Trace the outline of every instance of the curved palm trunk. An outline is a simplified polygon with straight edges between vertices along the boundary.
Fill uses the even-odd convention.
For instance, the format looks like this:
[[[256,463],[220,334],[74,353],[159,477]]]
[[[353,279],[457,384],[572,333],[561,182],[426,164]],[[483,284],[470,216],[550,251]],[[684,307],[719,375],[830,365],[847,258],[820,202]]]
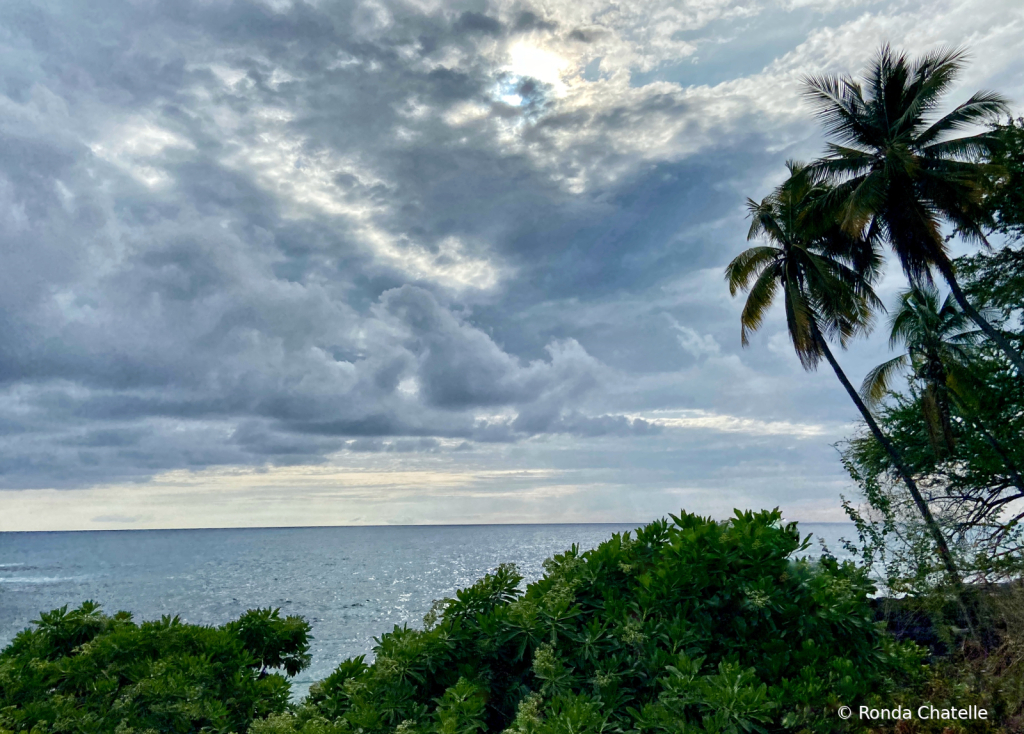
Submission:
[[[1024,358],[1013,347],[1003,334],[985,319],[968,300],[959,285],[951,264],[948,260],[942,259],[937,266],[950,288],[953,296],[962,309],[1006,355],[1016,367],[1020,378],[1024,379]]]
[[[958,592],[963,588],[962,580],[954,562],[947,543],[939,526],[922,496],[912,476],[895,447],[881,430],[874,418],[836,360],[827,343],[815,325],[813,329],[815,338],[836,375],[858,408],[876,440],[884,447],[902,480],[906,485],[934,540],[946,571]]]

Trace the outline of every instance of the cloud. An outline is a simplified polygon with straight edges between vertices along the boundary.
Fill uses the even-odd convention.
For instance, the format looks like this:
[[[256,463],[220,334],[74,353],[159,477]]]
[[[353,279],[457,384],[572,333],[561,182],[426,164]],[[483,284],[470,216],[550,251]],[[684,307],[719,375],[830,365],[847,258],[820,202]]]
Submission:
[[[782,435],[803,438],[834,435],[837,427],[818,424],[796,423],[785,421],[768,421],[725,415],[716,414],[701,410],[673,411],[676,415],[663,415],[664,411],[656,411],[653,415],[634,419],[641,420],[651,426],[682,429],[707,429],[729,433],[740,433],[757,436],[767,436]]]
[[[528,403],[544,398],[548,405],[557,405],[586,392],[597,385],[600,366],[572,339],[546,346],[551,361],[535,360],[524,366],[514,357],[501,350],[491,338],[480,330],[457,320],[453,314],[439,305],[429,292],[409,285],[382,294],[382,309],[405,328],[405,345],[417,363],[412,389],[421,393],[428,405],[445,408],[460,408]]]
[[[736,457],[789,457],[751,497],[778,498],[796,484],[836,487],[844,480],[828,444],[856,414],[830,375],[802,373],[775,314],[745,352],[738,347],[737,308],[722,285],[721,268],[745,245],[742,201],[777,184],[785,157],[815,155],[822,141],[798,94],[802,73],[857,70],[881,40],[896,40],[918,53],[941,43],[967,44],[980,52],[954,95],[988,85],[1020,98],[1024,84],[1018,63],[1024,24],[1015,4],[966,2],[837,5],[829,2],[568,3],[231,2],[50,4],[13,0],[0,7],[0,110],[5,141],[0,153],[0,487],[36,492],[61,489],[98,493],[88,517],[188,523],[116,501],[148,487],[153,478],[210,471],[210,498],[227,486],[231,472],[336,470],[357,461],[403,463],[436,473],[439,465],[581,472],[531,489],[546,503],[569,495],[599,516],[615,491],[650,480],[649,512],[677,496],[657,493],[679,485],[700,499],[749,482]],[[853,376],[886,356],[877,340],[840,357]],[[657,476],[639,470],[674,455]],[[35,495],[58,504],[72,495]]]

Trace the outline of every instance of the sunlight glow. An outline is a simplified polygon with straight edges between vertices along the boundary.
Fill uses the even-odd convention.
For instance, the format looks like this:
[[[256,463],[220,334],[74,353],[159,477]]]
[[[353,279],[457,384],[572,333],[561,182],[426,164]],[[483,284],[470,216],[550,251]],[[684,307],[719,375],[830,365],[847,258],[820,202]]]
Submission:
[[[562,80],[562,75],[571,65],[570,61],[552,52],[526,44],[522,43],[513,46],[509,51],[512,62],[507,69],[512,73],[519,76],[532,78],[552,86],[556,94],[560,96],[565,93],[566,87]]]

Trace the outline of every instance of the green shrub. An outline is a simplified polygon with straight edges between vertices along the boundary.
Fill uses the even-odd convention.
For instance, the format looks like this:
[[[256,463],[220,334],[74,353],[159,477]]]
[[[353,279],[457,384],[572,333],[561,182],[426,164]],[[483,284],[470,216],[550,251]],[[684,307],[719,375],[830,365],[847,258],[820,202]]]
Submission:
[[[106,617],[94,603],[47,613],[0,653],[0,731],[107,733],[228,732],[259,734],[579,734],[606,732],[655,734],[856,731],[857,722],[843,722],[835,713],[839,705],[879,705],[915,693],[925,679],[920,648],[897,644],[874,623],[868,596],[873,588],[863,570],[827,557],[815,564],[792,556],[805,547],[794,524],[782,525],[778,511],[739,514],[724,524],[686,514],[617,536],[582,555],[576,547],[545,562],[546,576],[521,591],[521,578],[509,564],[435,605],[421,630],[398,627],[378,640],[372,665],[360,657],[348,660],[312,689],[303,704],[289,707],[287,678],[308,665],[308,625],[298,617],[281,618],[276,610],[254,610],[219,628],[184,625],[176,617],[136,625],[126,612]]]
[[[297,715],[275,718],[252,729],[263,734],[338,732],[416,734],[472,734],[507,730],[519,734],[573,734],[626,730],[640,733],[814,731],[846,730],[847,724],[835,716],[838,706],[879,701],[898,684],[921,678],[921,651],[913,645],[897,645],[875,625],[868,598],[873,588],[863,571],[825,556],[819,563],[793,559],[794,552],[805,547],[794,524],[782,525],[779,512],[739,513],[725,524],[686,514],[614,537],[583,555],[575,548],[546,562],[546,576],[519,592],[521,578],[511,566],[502,566],[471,587],[434,606],[422,631],[399,627],[377,640],[374,663],[367,665],[361,656],[344,662],[330,677],[315,685]]]
[[[238,620],[218,628],[183,624],[176,616],[137,625],[126,611],[107,617],[94,602],[88,602],[69,612],[66,606],[41,615],[35,626],[20,633],[0,655],[0,731],[63,732],[245,732],[252,721],[287,709],[291,686],[284,676],[271,670],[280,667],[290,676],[308,665],[308,624],[299,617],[281,618],[277,610],[249,610]]]

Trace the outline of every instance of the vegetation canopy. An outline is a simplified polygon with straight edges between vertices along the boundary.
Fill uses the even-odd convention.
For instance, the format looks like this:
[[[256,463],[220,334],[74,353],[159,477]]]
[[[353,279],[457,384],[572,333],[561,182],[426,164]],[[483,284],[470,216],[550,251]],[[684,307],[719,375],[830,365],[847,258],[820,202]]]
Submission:
[[[805,547],[794,524],[783,525],[776,512],[739,512],[724,524],[686,513],[618,536],[583,554],[574,548],[546,562],[546,576],[519,592],[520,576],[507,565],[434,608],[423,631],[400,627],[379,639],[371,666],[359,658],[347,661],[314,689],[300,711],[253,724],[254,734],[340,732],[469,734],[506,731],[518,734],[572,734],[582,732],[720,732],[830,731],[844,724],[834,713],[843,702],[872,700],[921,669],[917,647],[895,643],[876,626],[867,596],[874,588],[861,570],[826,557],[819,563],[793,559]]]
[[[287,709],[288,682],[273,667],[290,673],[304,666],[308,627],[301,620],[258,609],[221,628],[189,626],[172,619],[135,625],[125,613],[104,617],[95,605],[45,614],[0,654],[0,730],[43,732],[171,732],[334,733],[470,734],[506,731],[521,734],[720,732],[829,731],[843,723],[834,713],[844,702],[873,700],[920,673],[920,653],[914,645],[896,643],[875,624],[868,596],[874,588],[861,569],[825,556],[819,564],[793,557],[809,543],[776,512],[740,512],[722,524],[687,513],[618,535],[585,554],[574,548],[547,561],[545,577],[521,590],[521,577],[507,564],[451,598],[436,603],[422,630],[398,627],[378,639],[372,664],[359,657],[345,661],[296,708]]]
[[[890,323],[893,342],[904,346],[906,353],[877,367],[867,377],[862,390],[877,402],[874,416],[924,490],[967,578],[976,582],[1004,582],[1019,578],[1024,560],[1024,444],[1024,390],[1001,351],[980,338],[949,298],[940,303],[935,290],[918,288],[902,293]],[[876,571],[893,590],[925,592],[934,578],[934,556],[896,482],[896,468],[884,447],[864,430],[840,445],[842,456],[865,501],[859,509],[847,503],[851,518],[860,526],[862,558],[876,565]],[[954,263],[965,279],[965,288],[978,305],[993,317],[1011,343],[1019,346],[1024,338],[1020,317],[1024,296],[1021,274],[1022,253],[1018,248],[1007,248],[960,258]],[[892,380],[900,370],[909,378],[905,388],[897,390]]]
[[[127,611],[105,616],[98,605],[90,601],[71,611],[66,606],[40,615],[34,627],[21,632],[0,655],[0,731],[142,734],[184,732],[244,732],[253,719],[287,709],[290,687],[285,675],[293,675],[308,665],[309,624],[297,616],[281,617],[276,609],[249,610],[237,620],[218,628],[184,624],[177,616],[136,624]]]

